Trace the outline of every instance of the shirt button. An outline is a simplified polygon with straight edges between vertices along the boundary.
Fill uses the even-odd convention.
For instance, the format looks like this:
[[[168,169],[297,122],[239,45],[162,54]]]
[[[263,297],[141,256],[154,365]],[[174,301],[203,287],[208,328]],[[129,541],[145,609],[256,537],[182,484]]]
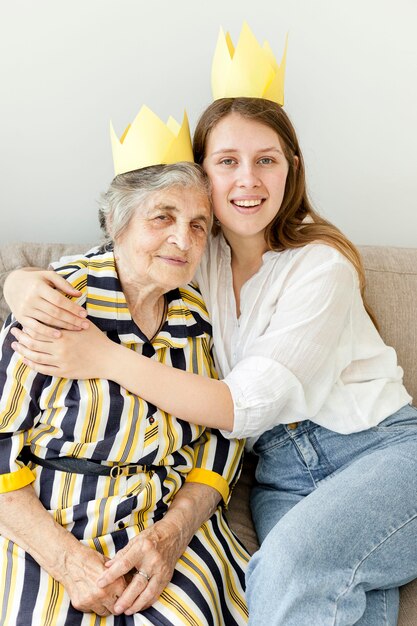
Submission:
[[[149,423],[152,424],[155,422],[155,418],[154,417],[150,417],[149,419]]]
[[[298,423],[291,423],[287,424],[287,426],[290,430],[294,430],[297,429],[298,425]]]
[[[121,521],[119,521],[118,524],[118,528],[120,529],[124,529],[125,527],[125,523]]]

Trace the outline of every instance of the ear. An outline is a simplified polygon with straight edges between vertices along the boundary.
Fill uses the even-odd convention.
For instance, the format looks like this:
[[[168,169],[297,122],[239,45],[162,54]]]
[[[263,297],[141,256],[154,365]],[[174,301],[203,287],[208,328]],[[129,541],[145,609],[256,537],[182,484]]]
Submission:
[[[294,156],[293,161],[294,169],[296,169],[297,171],[299,164],[299,158],[298,156]]]

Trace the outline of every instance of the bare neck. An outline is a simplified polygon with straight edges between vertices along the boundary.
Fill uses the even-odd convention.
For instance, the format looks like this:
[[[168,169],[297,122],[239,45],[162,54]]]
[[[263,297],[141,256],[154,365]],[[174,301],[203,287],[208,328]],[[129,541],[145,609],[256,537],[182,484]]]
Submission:
[[[150,284],[145,284],[130,275],[129,272],[124,272],[122,267],[118,266],[118,274],[124,296],[125,296],[129,311],[134,321],[148,339],[152,339],[156,335],[162,324],[166,313],[165,296],[163,289]]]
[[[240,314],[240,295],[242,287],[250,278],[256,274],[262,265],[262,256],[269,249],[263,237],[258,237],[248,238],[232,236],[226,236],[231,249],[231,265],[233,280],[233,286],[236,304],[236,312],[238,317]]]

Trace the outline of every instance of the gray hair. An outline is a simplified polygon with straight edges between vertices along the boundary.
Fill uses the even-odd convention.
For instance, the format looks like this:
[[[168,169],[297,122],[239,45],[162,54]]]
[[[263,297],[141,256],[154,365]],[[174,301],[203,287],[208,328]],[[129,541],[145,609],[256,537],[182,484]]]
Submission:
[[[104,245],[109,246],[127,227],[136,210],[154,193],[164,189],[183,187],[188,187],[205,196],[211,201],[211,187],[208,177],[199,165],[189,162],[180,162],[175,164],[165,165],[156,165],[121,174],[114,178],[107,191],[101,195],[99,206],[99,221],[105,237]]]

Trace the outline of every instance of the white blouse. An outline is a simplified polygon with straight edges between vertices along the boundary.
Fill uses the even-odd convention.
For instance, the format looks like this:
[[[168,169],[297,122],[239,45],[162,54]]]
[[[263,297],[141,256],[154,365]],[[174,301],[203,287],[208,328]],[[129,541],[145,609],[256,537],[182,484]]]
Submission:
[[[232,281],[230,248],[223,235],[211,239],[196,278],[212,319],[217,366],[232,395],[235,411],[234,430],[230,433],[223,432],[227,437],[250,438],[249,446],[264,432],[276,425],[297,422],[308,419],[326,428],[342,433],[351,433],[372,427],[409,402],[411,398],[402,384],[403,370],[398,366],[395,350],[385,345],[365,310],[360,292],[357,272],[347,259],[332,247],[322,244],[311,244],[301,248],[279,252],[269,251],[264,254],[262,268],[241,288],[240,317],[237,317]]]

